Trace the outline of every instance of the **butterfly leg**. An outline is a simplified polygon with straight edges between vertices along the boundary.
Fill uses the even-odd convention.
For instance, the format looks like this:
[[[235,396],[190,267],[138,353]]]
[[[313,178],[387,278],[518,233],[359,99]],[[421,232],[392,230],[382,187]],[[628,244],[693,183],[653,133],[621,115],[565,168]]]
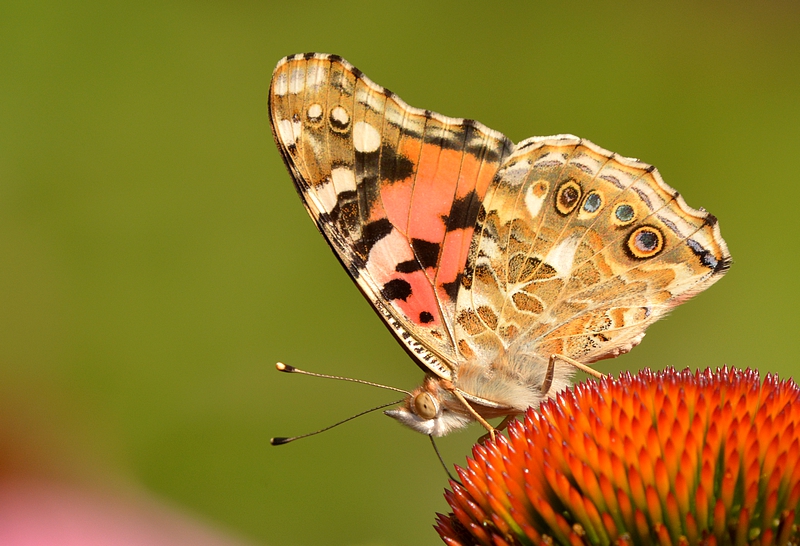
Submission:
[[[564,355],[558,354],[552,354],[549,361],[548,370],[548,374],[552,378],[550,374],[556,360],[561,360],[566,363],[571,365],[577,369],[582,371],[598,379],[603,379],[605,375],[592,368]]]
[[[516,414],[514,415],[507,415],[499,425],[493,429],[496,431],[503,430],[507,428],[511,421],[515,420]],[[492,436],[488,433],[478,438],[478,443],[483,444]]]
[[[555,355],[551,355],[551,358],[549,359],[547,371],[544,379],[540,387],[541,393],[545,395],[549,393],[552,383],[554,375],[555,365]]]
[[[518,414],[513,414],[515,415],[507,415],[495,429],[498,430],[505,430],[512,421],[514,421]]]
[[[482,417],[450,382],[441,381],[441,384],[457,398],[480,424],[486,428],[492,440],[495,440],[495,428]]]

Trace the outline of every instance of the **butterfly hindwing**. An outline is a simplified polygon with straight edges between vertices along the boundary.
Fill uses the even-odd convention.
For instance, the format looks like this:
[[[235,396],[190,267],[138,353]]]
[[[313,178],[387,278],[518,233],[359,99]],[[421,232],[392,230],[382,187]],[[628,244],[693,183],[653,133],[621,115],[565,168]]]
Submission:
[[[533,356],[539,366],[552,354],[561,354],[586,363],[627,352],[640,341],[646,328],[670,309],[720,279],[731,261],[714,216],[688,207],[679,194],[663,182],[657,171],[648,165],[610,153],[586,141],[567,135],[523,141],[500,170],[496,182],[487,194],[467,267],[470,276],[458,298],[456,331],[459,345],[481,355],[476,361],[489,362],[503,352]]]
[[[481,202],[502,161],[511,154],[513,144],[501,134],[473,121],[446,117],[408,106],[394,94],[377,85],[340,57],[322,54],[287,56],[275,69],[269,94],[269,110],[274,136],[308,211],[355,281],[399,340],[423,366],[446,380],[460,358],[454,338],[455,302]]]

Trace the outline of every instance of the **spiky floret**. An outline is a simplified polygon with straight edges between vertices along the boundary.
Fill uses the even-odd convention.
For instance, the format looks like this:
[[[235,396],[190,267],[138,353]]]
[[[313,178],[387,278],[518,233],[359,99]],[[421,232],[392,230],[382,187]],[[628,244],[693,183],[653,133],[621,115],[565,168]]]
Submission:
[[[508,436],[475,448],[466,469],[459,468],[460,483],[453,482],[445,495],[453,513],[439,516],[436,528],[446,544],[662,544],[759,544],[797,544],[800,539],[798,504],[800,500],[800,390],[794,382],[767,375],[762,384],[757,371],[726,369],[699,372],[668,370],[660,372],[644,371],[614,379],[583,383],[542,404],[539,411],[528,410],[523,421],[511,424]]]

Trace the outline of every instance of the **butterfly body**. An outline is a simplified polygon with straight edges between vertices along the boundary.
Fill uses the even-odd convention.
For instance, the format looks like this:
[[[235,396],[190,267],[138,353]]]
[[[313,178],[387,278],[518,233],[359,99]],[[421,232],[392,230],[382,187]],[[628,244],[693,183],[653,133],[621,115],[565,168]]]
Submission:
[[[647,327],[675,306],[720,279],[731,261],[714,216],[692,208],[647,164],[617,155],[572,135],[530,138],[518,144],[480,123],[413,108],[337,56],[316,53],[286,57],[275,68],[269,94],[270,119],[279,149],[308,211],[348,272],[401,344],[427,374],[425,382],[391,416],[426,434],[443,435],[476,419],[518,414],[566,387],[575,368],[563,362],[551,366],[552,354],[586,364],[627,352],[640,342]]]

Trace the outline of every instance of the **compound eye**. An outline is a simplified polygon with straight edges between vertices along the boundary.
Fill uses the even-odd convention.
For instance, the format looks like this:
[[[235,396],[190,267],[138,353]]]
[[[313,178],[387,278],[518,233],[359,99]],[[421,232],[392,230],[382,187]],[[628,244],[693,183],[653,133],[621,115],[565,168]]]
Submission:
[[[437,405],[433,398],[427,392],[423,392],[416,395],[413,400],[414,412],[420,417],[427,420],[435,418],[438,410]]]

